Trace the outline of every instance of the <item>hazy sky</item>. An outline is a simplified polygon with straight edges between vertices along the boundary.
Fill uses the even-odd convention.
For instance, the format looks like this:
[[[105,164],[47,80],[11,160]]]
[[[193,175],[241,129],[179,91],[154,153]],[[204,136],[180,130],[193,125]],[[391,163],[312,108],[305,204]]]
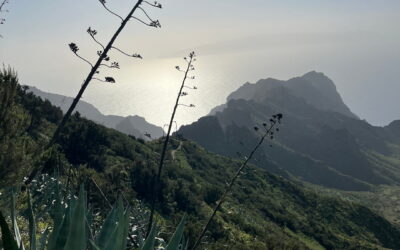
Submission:
[[[196,50],[199,60],[196,73],[199,90],[186,98],[188,102],[197,104],[196,110],[180,111],[180,124],[188,123],[207,113],[214,106],[224,102],[227,95],[246,81],[254,82],[261,78],[272,77],[286,79],[314,70],[323,72],[335,82],[345,101],[356,114],[374,124],[384,125],[395,119],[400,119],[400,25],[400,0],[218,0],[161,0],[163,10],[147,8],[153,17],[161,21],[162,29],[155,29],[146,27],[136,22],[131,22],[116,43],[121,49],[142,54],[144,61],[126,58],[117,53],[112,54],[113,58],[121,63],[122,70],[103,73],[116,77],[117,85],[109,85],[93,82],[83,99],[92,103],[105,113],[125,115],[138,114],[146,117],[151,122],[161,125],[168,121],[168,115],[162,107],[170,108],[181,76],[173,68],[189,50]],[[86,33],[86,29],[90,26],[98,31],[98,38],[102,41],[107,41],[118,24],[118,19],[108,14],[96,0],[9,0],[6,25],[0,26],[0,33],[4,38],[0,40],[0,63],[12,66],[19,72],[21,83],[36,86],[43,90],[73,96],[79,88],[89,69],[69,51],[67,43],[76,42],[82,55],[93,60],[98,49]],[[136,1],[120,0],[108,0],[109,7],[124,16]]]

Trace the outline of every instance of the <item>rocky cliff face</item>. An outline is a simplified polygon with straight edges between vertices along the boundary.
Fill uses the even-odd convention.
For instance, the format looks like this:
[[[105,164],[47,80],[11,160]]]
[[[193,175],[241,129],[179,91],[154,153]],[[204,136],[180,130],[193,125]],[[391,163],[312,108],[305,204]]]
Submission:
[[[265,98],[268,98],[270,91],[276,88],[286,88],[292,94],[305,100],[309,104],[319,109],[327,111],[332,111],[354,118],[358,119],[358,117],[350,111],[350,109],[346,106],[337,90],[335,85],[331,79],[330,79],[322,73],[312,71],[300,77],[293,78],[287,81],[283,81],[270,78],[260,80],[254,84],[246,83],[237,90],[229,95],[226,101],[237,99],[253,100],[257,102],[263,102]]]
[[[282,113],[284,117],[281,132],[276,136],[276,140],[270,142],[272,149],[267,143],[260,151],[254,164],[284,176],[289,176],[316,184],[347,190],[367,190],[371,185],[382,184],[392,184],[400,182],[400,168],[399,161],[388,159],[400,159],[399,153],[394,150],[393,144],[400,146],[400,140],[394,140],[396,133],[400,132],[400,126],[395,122],[384,128],[372,126],[365,121],[360,120],[343,102],[333,82],[322,73],[310,72],[303,76],[284,81],[272,79],[259,80],[255,85],[247,83],[228,96],[227,103],[211,112],[211,116],[203,118],[191,125],[182,127],[179,132],[183,136],[196,141],[211,151],[234,157],[238,152],[245,153],[254,145],[258,136],[252,128],[268,120],[271,115],[277,113]]]

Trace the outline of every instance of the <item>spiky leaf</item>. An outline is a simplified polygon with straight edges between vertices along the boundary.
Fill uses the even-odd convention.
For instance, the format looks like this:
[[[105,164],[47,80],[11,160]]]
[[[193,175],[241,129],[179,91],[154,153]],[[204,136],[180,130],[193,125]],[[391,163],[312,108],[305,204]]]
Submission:
[[[156,226],[154,225],[153,225],[148,236],[145,241],[141,249],[142,250],[154,250],[155,243],[155,239],[157,232]]]
[[[107,244],[111,234],[116,230],[117,211],[117,207],[115,206],[114,206],[105,220],[100,232],[96,238],[96,244],[99,248],[103,249]]]
[[[173,235],[170,240],[166,248],[164,249],[169,250],[178,250],[179,248],[180,242],[182,241],[185,222],[186,214],[182,219]]]
[[[48,242],[48,249],[56,249],[56,242],[62,225],[64,220],[64,215],[66,211],[62,203],[61,193],[59,184],[57,181],[57,184],[55,188],[55,199],[54,208],[52,212],[53,224],[53,229]]]
[[[66,250],[72,250],[70,249],[79,250],[86,250],[86,214],[85,193],[82,185],[80,189],[78,201],[72,215],[70,231],[69,232],[66,244],[64,248]]]
[[[30,192],[28,190],[28,214],[29,226],[30,244],[30,250],[36,250],[36,224],[33,211],[32,205]]]
[[[63,217],[61,226],[57,234],[58,235],[54,235],[54,245],[49,245],[48,250],[51,250],[64,249],[65,244],[67,240],[68,234],[70,229],[71,219],[72,201],[70,201],[68,206]],[[55,233],[54,230],[52,234]],[[52,237],[53,236],[49,237],[52,238]]]

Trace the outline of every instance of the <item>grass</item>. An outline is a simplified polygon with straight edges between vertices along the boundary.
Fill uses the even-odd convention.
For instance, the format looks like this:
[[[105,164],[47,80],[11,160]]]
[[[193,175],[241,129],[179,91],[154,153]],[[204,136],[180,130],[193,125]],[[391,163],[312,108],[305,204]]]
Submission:
[[[313,250],[324,250],[327,248],[325,248],[318,243],[315,239],[308,237],[305,235],[301,234],[297,234],[291,230],[287,228],[285,228],[284,231],[290,235],[297,238],[298,240],[302,242],[309,248]]]
[[[319,187],[316,188],[317,192],[323,195],[327,195],[331,197],[342,199],[346,201],[355,203],[360,204],[369,208],[385,218],[392,223],[400,227],[400,187],[398,186],[380,185],[373,188],[372,191],[364,192],[351,192],[338,190]]]

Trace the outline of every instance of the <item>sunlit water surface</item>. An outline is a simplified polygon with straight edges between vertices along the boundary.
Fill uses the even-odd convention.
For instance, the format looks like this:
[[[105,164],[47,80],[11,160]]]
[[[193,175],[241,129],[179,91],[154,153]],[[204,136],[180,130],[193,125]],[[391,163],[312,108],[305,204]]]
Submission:
[[[343,46],[343,55],[337,54],[337,44],[335,50],[330,50],[330,44],[315,46],[291,47],[260,51],[246,51],[242,53],[235,53],[211,55],[204,55],[200,53],[195,64],[196,69],[193,73],[197,79],[188,81],[187,85],[198,86],[198,90],[187,90],[189,95],[181,98],[181,104],[195,104],[195,108],[180,107],[176,116],[176,120],[179,126],[190,123],[207,114],[214,107],[225,102],[227,96],[247,81],[254,82],[263,78],[272,77],[285,80],[305,73],[312,70],[323,72],[329,77],[333,79],[344,100],[354,112],[364,118],[368,110],[382,108],[367,99],[374,95],[370,92],[368,98],[360,90],[376,85],[383,74],[390,82],[393,69],[387,68],[379,68],[379,58],[374,58],[377,64],[367,67],[363,62],[374,57],[374,54],[365,54],[356,47]],[[126,67],[117,74],[117,84],[111,86],[107,84],[91,84],[83,99],[93,104],[102,112],[106,114],[126,115],[137,115],[145,117],[149,122],[162,126],[168,122],[183,76],[183,74],[175,70],[175,65],[186,66],[183,58],[159,58],[161,59],[144,60]],[[378,115],[375,121],[373,116],[371,121],[377,123],[387,123],[391,120],[380,121]],[[352,57],[345,57],[346,50],[351,50]]]

